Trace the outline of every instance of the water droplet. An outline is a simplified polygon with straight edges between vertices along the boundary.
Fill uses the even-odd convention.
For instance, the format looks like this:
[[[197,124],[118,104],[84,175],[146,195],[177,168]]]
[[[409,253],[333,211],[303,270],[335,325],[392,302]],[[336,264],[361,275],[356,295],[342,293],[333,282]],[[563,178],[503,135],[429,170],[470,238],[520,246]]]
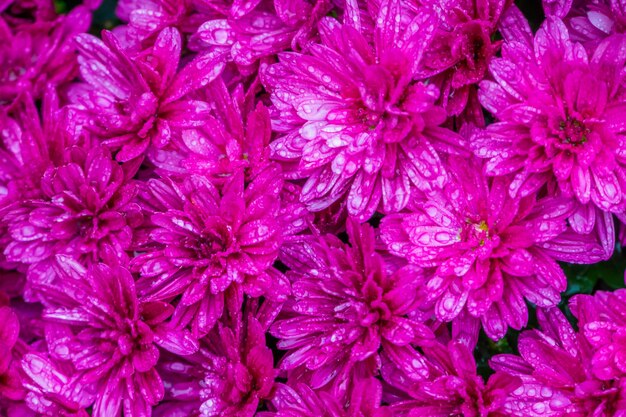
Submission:
[[[33,373],[37,374],[41,373],[44,368],[47,365],[44,361],[39,358],[35,356],[31,356],[30,359],[30,368]]]
[[[214,37],[215,41],[219,44],[225,44],[228,39],[228,32],[224,29],[219,29],[214,32]]]

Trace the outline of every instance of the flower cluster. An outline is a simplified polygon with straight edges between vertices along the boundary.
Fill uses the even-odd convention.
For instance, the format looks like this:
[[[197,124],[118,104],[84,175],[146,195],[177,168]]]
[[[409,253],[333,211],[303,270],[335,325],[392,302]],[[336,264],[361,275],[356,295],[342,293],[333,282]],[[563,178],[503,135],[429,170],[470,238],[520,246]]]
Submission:
[[[626,417],[626,291],[623,280],[626,209],[626,5],[618,0],[544,0],[542,18],[529,21],[512,0],[120,0],[104,31],[98,17],[113,10],[103,1],[0,0],[0,416],[15,417],[562,417]]]

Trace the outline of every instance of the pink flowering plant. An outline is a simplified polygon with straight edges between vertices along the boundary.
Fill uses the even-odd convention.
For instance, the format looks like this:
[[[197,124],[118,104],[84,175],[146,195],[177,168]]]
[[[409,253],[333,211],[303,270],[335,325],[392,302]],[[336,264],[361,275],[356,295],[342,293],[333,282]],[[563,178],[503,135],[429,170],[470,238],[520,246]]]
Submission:
[[[615,0],[0,0],[0,417],[626,417],[626,82],[626,2]]]

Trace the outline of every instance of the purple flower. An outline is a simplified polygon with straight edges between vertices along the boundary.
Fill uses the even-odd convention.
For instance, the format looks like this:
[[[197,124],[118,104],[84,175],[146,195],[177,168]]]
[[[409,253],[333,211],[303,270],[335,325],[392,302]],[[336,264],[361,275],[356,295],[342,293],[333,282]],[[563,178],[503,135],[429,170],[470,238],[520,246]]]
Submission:
[[[505,408],[510,415],[516,417],[560,417],[565,415],[577,417],[598,416],[624,416],[626,406],[623,399],[626,392],[626,382],[621,378],[602,380],[594,376],[595,367],[592,361],[592,348],[582,333],[576,333],[562,313],[556,307],[548,310],[538,310],[538,319],[541,330],[528,330],[519,335],[518,348],[520,357],[508,354],[494,356],[490,362],[491,368],[521,378],[523,382],[522,386],[512,392],[506,402]]]
[[[184,155],[181,164],[187,171],[208,176],[213,183],[221,183],[244,167],[247,178],[253,177],[269,164],[269,144],[271,137],[270,115],[267,109],[261,102],[254,104],[255,88],[244,93],[242,84],[238,84],[231,94],[221,76],[197,94],[213,105],[213,115],[207,117],[203,127],[184,132],[182,136],[184,144],[182,148]]]
[[[572,298],[570,305],[572,312],[579,320],[578,324],[582,334],[592,348],[593,355],[591,361],[592,371],[595,377],[601,380],[609,381],[626,375],[626,333],[626,290],[621,289],[613,292],[598,291],[593,296],[583,295],[577,295]]]
[[[615,34],[622,34],[626,32],[626,6],[622,1],[616,0],[595,0],[591,1],[569,0],[543,0],[543,6],[547,15],[562,18],[567,27],[571,35],[572,40],[583,43],[588,50],[593,50],[603,40],[610,35]]]
[[[387,407],[380,406],[382,394],[382,387],[379,381],[373,378],[355,380],[352,390],[345,400],[341,399],[322,391],[313,391],[307,384],[299,383],[292,386],[281,384],[277,384],[270,408],[272,412],[260,412],[256,417],[309,417],[313,415],[323,417],[389,417],[393,415]]]
[[[266,325],[259,321],[265,313],[275,310],[276,305],[266,305],[256,312],[248,304],[243,316],[239,312],[226,320],[221,320],[206,337],[200,340],[200,350],[193,355],[182,358],[166,358],[160,367],[167,387],[163,412],[156,408],[157,415],[171,416],[174,410],[184,410],[190,415],[200,415],[204,417],[232,416],[245,417],[254,416],[261,402],[271,396],[277,371],[274,369],[272,351],[266,346],[265,335]]]
[[[626,0],[542,0],[545,17],[528,21],[513,0],[118,0],[116,13],[121,23],[93,37],[90,22],[103,0],[0,0],[0,417],[626,417],[626,290],[602,291],[613,279],[601,276],[590,295],[577,294],[577,274],[602,274],[602,265],[575,267],[568,264],[594,264],[623,255],[615,240],[615,219],[622,245],[626,237]],[[570,303],[559,310],[562,294]]]
[[[405,207],[414,188],[428,190],[442,187],[448,177],[436,151],[461,152],[462,138],[454,132],[438,126],[445,121],[445,111],[434,104],[439,96],[438,88],[414,80],[423,54],[431,39],[436,25],[433,16],[425,12],[417,14],[411,22],[400,25],[401,9],[399,1],[389,0],[381,4],[379,16],[371,16],[377,23],[372,40],[355,4],[347,2],[344,25],[331,18],[323,18],[319,25],[321,43],[309,45],[308,53],[279,53],[279,63],[268,67],[262,74],[265,87],[270,91],[274,106],[272,118],[273,128],[283,134],[271,144],[273,158],[281,162],[292,178],[306,179],[301,198],[312,211],[319,211],[339,200],[346,200],[349,213],[361,219],[368,219],[381,204],[383,212],[396,212]]]
[[[160,32],[167,28],[175,28],[184,38],[195,32],[202,23],[216,16],[216,13],[209,8],[200,6],[198,1],[188,0],[175,1],[161,0],[122,0],[117,3],[116,14],[123,21],[128,23],[127,25],[119,26],[113,30],[127,48],[138,52],[153,45]]]
[[[72,362],[75,370],[74,376],[84,388],[93,387],[95,391],[94,416],[105,417],[119,415],[121,408],[127,416],[149,416],[150,408],[163,398],[163,384],[155,368],[159,357],[157,346],[179,355],[190,355],[198,349],[198,344],[187,331],[177,330],[164,321],[173,313],[173,306],[162,302],[144,302],[137,299],[133,278],[125,268],[113,265],[93,264],[87,270],[69,257],[58,255],[55,267],[60,278],[57,286],[43,284],[37,287],[38,291],[45,292],[49,307],[44,310],[42,316],[48,323],[57,324],[53,332],[47,332],[48,351],[55,359]],[[37,368],[35,364],[27,362],[28,366]]]
[[[270,329],[270,333],[279,339],[277,347],[288,351],[281,361],[281,369],[301,372],[312,388],[317,389],[334,380],[338,388],[353,378],[354,368],[373,376],[379,365],[380,350],[412,378],[418,380],[428,376],[423,357],[411,346],[428,344],[434,336],[427,326],[406,316],[418,305],[422,271],[412,266],[394,268],[394,263],[387,263],[374,250],[374,230],[369,226],[350,221],[346,224],[351,246],[346,245],[333,235],[318,237],[306,236],[285,245],[281,259],[291,270],[287,273],[293,287],[293,297],[286,302],[279,317]]]
[[[211,1],[205,0],[208,5],[224,15],[227,18],[206,20],[191,39],[191,48],[195,50],[225,51],[229,52],[233,61],[241,67],[242,72],[248,72],[247,68],[260,59],[286,50],[291,47],[295,49],[308,46],[311,40],[313,29],[318,21],[330,11],[332,7],[329,0],[316,0],[311,2],[304,0],[277,0],[273,2],[263,2],[258,0],[227,2]]]
[[[0,109],[0,162],[0,218],[17,203],[42,197],[42,178],[47,170],[52,166],[64,164],[65,148],[73,144],[65,130],[67,125],[70,125],[67,113],[59,111],[56,93],[50,87],[44,95],[42,102],[42,117],[40,118],[32,96],[28,93],[19,96],[10,107]],[[0,247],[3,251],[0,256],[3,267],[7,269],[14,269],[17,265],[13,262],[7,263],[4,254],[4,249],[13,240],[8,230],[8,224],[0,220]]]
[[[58,98],[53,88],[48,88],[43,97],[40,117],[34,98],[28,93],[22,94],[8,107],[0,108],[0,162],[0,207],[3,208],[21,199],[28,198],[36,198],[41,196],[41,182],[45,172],[52,165],[62,165],[65,158],[65,148],[78,143],[69,133],[72,124],[65,110],[59,110]]]
[[[54,8],[54,4],[46,0],[2,0],[0,3],[0,10],[1,16],[10,26],[15,27],[35,22],[54,21],[58,16]]]
[[[87,84],[80,84],[73,89],[71,96],[76,108],[85,112],[90,120],[86,128],[102,140],[105,145],[117,150],[116,159],[123,162],[142,156],[151,144],[158,149],[163,148],[184,129],[201,126],[209,111],[208,103],[184,98],[187,93],[206,85],[219,75],[224,66],[220,54],[206,54],[198,56],[179,71],[178,67],[181,50],[181,37],[175,29],[167,28],[160,32],[153,46],[135,56],[130,56],[128,51],[124,50],[116,37],[109,32],[103,32],[103,41],[88,34],[78,36],[80,72]]]
[[[429,378],[424,381],[416,382],[406,378],[404,374],[393,367],[383,367],[383,377],[394,389],[389,389],[391,409],[395,417],[419,417],[423,416],[436,417],[462,416],[481,417],[502,417],[509,416],[504,407],[508,394],[519,387],[522,382],[519,378],[502,373],[496,373],[485,383],[482,377],[476,374],[476,364],[471,351],[466,345],[452,341],[446,346],[438,343],[423,350],[430,372]]]
[[[471,145],[476,155],[487,159],[486,170],[489,175],[500,176],[512,174],[514,178],[509,189],[512,196],[525,196],[537,192],[543,185],[553,183],[563,195],[574,197],[582,205],[570,221],[575,230],[580,233],[589,233],[602,217],[602,212],[621,213],[626,205],[626,179],[623,157],[625,142],[621,139],[624,132],[623,110],[624,103],[621,97],[622,68],[626,59],[624,37],[611,37],[600,44],[590,59],[580,44],[571,42],[566,28],[558,18],[548,17],[532,41],[530,29],[522,19],[515,20],[515,24],[504,32],[506,41],[503,47],[502,58],[494,59],[489,67],[495,81],[482,81],[480,89],[480,102],[499,120],[471,139]],[[612,221],[610,217],[603,227],[608,229],[607,256],[613,251]]]
[[[16,348],[18,341],[20,325],[17,316],[10,307],[0,306],[0,403],[3,399],[16,400],[14,401],[23,399],[25,394],[22,385],[22,379],[19,373],[19,354]]]
[[[43,174],[40,185],[40,195],[33,198],[25,197],[8,207],[1,220],[8,230],[10,241],[4,250],[7,260],[28,266],[29,284],[49,279],[51,263],[55,254],[66,254],[85,262],[97,262],[107,251],[121,258],[126,256],[125,251],[129,249],[132,242],[132,230],[142,222],[141,209],[131,201],[135,194],[135,184],[127,180],[128,173],[113,160],[106,149],[97,146],[88,151],[84,148],[72,147],[65,150],[66,161],[60,165],[49,167]]]
[[[150,241],[132,261],[133,269],[141,275],[138,284],[139,292],[149,300],[169,300],[182,294],[176,314],[186,324],[191,321],[194,334],[201,335],[207,334],[222,314],[225,304],[235,297],[241,286],[247,295],[255,297],[262,296],[282,302],[290,292],[288,281],[273,265],[283,238],[281,220],[277,217],[280,207],[279,194],[282,188],[282,179],[276,167],[270,167],[257,175],[246,187],[241,172],[231,177],[220,192],[212,183],[199,176],[191,176],[179,183],[169,179],[149,181],[149,190],[157,208],[151,218]]]
[[[511,1],[507,0],[469,0],[450,2],[446,0],[424,2],[424,7],[431,9],[438,15],[438,27],[421,63],[419,78],[428,78],[441,89],[441,100],[449,115],[458,115],[465,109],[466,105],[475,103],[476,91],[474,85],[483,80],[490,60],[499,48],[500,41],[491,41],[500,17]]]
[[[560,18],[564,18],[568,14],[572,8],[574,0],[542,0],[542,4],[544,11],[547,16],[555,16]],[[589,5],[594,6],[599,2],[595,0],[591,2],[584,2]],[[577,3],[582,3],[582,1],[576,0]]]
[[[76,378],[69,377],[54,364],[51,360],[40,353],[27,353],[22,360],[22,369],[26,376],[24,386],[28,391],[26,395],[26,403],[30,409],[44,416],[79,417],[86,417],[90,415],[84,409],[93,402],[95,394],[92,386],[82,383]]]
[[[75,77],[77,70],[76,60],[72,40],[75,35],[88,30],[90,23],[90,15],[84,7],[77,7],[66,16],[61,16],[51,22],[41,21],[20,25],[15,28],[10,28],[0,16],[0,75],[0,105],[9,104],[21,93],[28,92],[36,98],[41,98],[48,84],[59,86],[66,84]]]
[[[475,160],[452,159],[450,165],[455,167],[453,180],[440,194],[415,200],[413,212],[387,216],[381,222],[381,236],[391,253],[400,256],[421,267],[435,269],[427,280],[426,304],[434,307],[435,315],[442,321],[459,320],[458,316],[464,311],[470,314],[468,319],[480,320],[487,335],[494,340],[500,339],[510,327],[519,330],[527,324],[527,300],[539,306],[552,306],[560,302],[560,293],[566,289],[566,277],[554,259],[582,263],[592,263],[603,259],[602,248],[588,236],[568,232],[566,219],[574,210],[574,201],[561,197],[539,197],[535,194],[520,198],[513,198],[508,194],[509,183],[503,176],[490,180],[482,174],[482,165]]]

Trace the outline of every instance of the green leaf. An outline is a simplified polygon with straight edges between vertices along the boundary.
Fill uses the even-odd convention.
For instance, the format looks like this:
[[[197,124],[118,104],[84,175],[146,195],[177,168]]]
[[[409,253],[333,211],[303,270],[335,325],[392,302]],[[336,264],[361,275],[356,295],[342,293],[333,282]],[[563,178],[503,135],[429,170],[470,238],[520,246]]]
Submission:
[[[92,26],[90,32],[95,35],[99,36],[101,31],[105,29],[109,30],[121,23],[115,14],[115,9],[117,4],[117,0],[104,0],[100,7],[94,12]]]

